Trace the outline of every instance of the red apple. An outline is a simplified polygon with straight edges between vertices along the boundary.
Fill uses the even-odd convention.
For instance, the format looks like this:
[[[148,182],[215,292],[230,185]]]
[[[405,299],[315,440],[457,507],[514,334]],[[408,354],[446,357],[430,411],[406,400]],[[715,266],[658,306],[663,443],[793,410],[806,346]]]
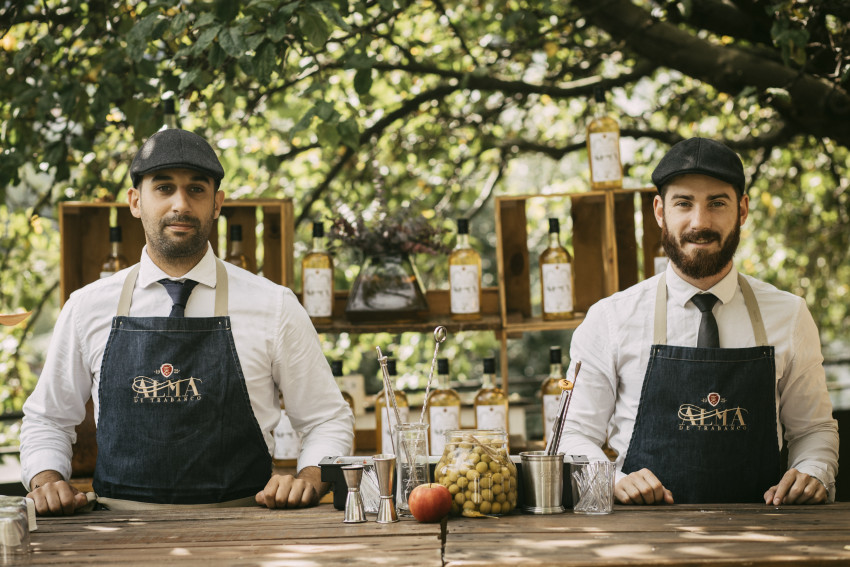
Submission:
[[[414,488],[411,492],[408,499],[408,503],[410,511],[417,520],[424,523],[438,522],[444,518],[450,511],[452,502],[452,497],[449,491],[444,485],[434,483],[420,485]]]

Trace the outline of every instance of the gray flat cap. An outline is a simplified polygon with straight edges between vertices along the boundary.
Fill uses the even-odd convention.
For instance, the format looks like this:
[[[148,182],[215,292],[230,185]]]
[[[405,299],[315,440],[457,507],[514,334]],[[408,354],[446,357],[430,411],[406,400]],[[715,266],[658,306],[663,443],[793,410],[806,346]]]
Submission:
[[[728,183],[734,187],[740,197],[745,193],[745,177],[741,160],[735,152],[720,142],[705,138],[695,137],[676,143],[660,161],[651,176],[653,183],[659,191],[676,176],[687,174],[702,174]]]
[[[130,175],[134,187],[138,188],[143,176],[154,171],[173,168],[183,168],[195,170],[205,174],[214,179],[217,189],[224,175],[224,170],[215,152],[205,139],[191,132],[180,129],[165,129],[154,134],[146,141],[137,153],[130,166]]]

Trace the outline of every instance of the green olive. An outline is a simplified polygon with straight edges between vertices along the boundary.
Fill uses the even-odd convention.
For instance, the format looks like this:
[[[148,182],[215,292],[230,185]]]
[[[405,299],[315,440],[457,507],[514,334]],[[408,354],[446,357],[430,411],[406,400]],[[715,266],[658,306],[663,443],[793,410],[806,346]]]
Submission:
[[[491,488],[492,484],[492,479],[489,475],[487,476],[483,476],[479,481],[479,486],[483,489]]]
[[[458,504],[459,505],[463,505],[466,499],[463,493],[458,492],[454,497],[454,502]]]
[[[459,493],[460,489],[457,484],[450,484],[448,487],[450,494],[455,495]]]
[[[487,514],[491,513],[492,508],[490,502],[485,501],[480,503],[479,510],[482,514]]]
[[[480,474],[484,474],[490,470],[488,464],[484,462],[480,462],[475,467],[476,471]]]
[[[480,477],[480,473],[476,470],[469,470],[466,474],[466,478],[471,481],[475,481],[479,479]]]
[[[492,490],[486,489],[481,491],[480,495],[483,501],[493,501],[493,497],[494,493]]]
[[[469,483],[469,479],[465,476],[458,478],[456,484],[462,489],[464,489]]]
[[[490,513],[494,514],[498,514],[502,512],[502,506],[499,502],[495,502],[491,504]]]

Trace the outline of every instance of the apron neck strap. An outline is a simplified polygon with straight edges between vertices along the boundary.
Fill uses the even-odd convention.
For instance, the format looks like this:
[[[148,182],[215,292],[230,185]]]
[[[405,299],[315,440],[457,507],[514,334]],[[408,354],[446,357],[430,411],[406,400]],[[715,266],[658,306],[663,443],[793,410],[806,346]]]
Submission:
[[[219,317],[227,316],[228,310],[228,277],[223,261],[216,257],[216,280],[215,311],[214,316]],[[132,295],[140,268],[140,264],[136,264],[129,271],[123,285],[118,305],[117,316],[129,316],[129,311],[132,300]]]
[[[756,346],[767,346],[767,338],[764,324],[757,301],[750,285],[744,277],[739,272],[738,281],[754,332]],[[667,334],[667,301],[666,274],[662,274],[658,281],[654,318],[654,329],[653,344],[666,344]]]

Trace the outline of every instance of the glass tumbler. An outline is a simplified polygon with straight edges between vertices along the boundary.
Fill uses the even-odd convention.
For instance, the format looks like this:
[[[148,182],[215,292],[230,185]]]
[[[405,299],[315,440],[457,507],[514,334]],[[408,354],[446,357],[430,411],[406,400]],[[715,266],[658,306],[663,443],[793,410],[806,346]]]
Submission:
[[[430,483],[430,473],[428,459],[428,423],[401,423],[394,428],[396,444],[397,479],[396,508],[399,516],[412,517],[408,503],[409,496],[413,489],[422,484]]]

